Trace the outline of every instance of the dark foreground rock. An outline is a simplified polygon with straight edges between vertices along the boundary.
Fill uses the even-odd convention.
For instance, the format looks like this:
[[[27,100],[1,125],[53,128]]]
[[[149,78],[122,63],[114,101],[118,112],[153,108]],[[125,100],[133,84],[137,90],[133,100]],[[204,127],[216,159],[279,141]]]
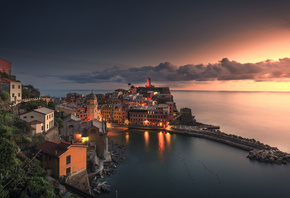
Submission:
[[[276,148],[276,149],[258,150],[255,149],[255,150],[250,151],[248,156],[246,156],[250,159],[255,160],[262,162],[280,164],[278,165],[284,164],[288,164],[286,163],[290,162],[290,154],[286,153],[281,151]]]
[[[111,153],[111,157],[112,161],[108,162],[103,162],[103,169],[95,175],[93,180],[91,183],[91,188],[94,194],[106,193],[110,192],[110,185],[106,184],[106,177],[111,175],[115,173],[117,168],[117,164],[121,163],[124,159],[125,161],[125,154],[126,150],[125,146],[114,142],[109,139],[109,152]]]

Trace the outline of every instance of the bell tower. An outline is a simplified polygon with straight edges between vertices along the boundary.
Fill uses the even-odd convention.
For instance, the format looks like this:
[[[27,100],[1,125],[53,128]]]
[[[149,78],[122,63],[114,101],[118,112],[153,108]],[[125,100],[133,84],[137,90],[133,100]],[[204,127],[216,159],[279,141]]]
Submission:
[[[92,119],[97,119],[97,110],[98,104],[96,95],[92,92],[90,93],[92,94],[87,95],[87,103],[86,101],[87,109],[87,118],[88,120],[86,121],[94,120]]]

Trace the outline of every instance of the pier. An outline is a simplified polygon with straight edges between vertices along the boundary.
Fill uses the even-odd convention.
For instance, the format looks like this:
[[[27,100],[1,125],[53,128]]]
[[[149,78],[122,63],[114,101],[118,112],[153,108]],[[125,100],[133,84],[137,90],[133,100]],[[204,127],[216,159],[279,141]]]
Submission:
[[[279,165],[283,164],[287,164],[290,160],[290,154],[281,151],[276,147],[272,147],[266,144],[264,144],[254,139],[245,138],[233,134],[229,134],[222,132],[214,127],[206,128],[203,126],[211,126],[209,125],[194,126],[180,125],[171,125],[164,130],[171,133],[187,135],[206,139],[232,146],[249,152],[248,158],[252,160],[256,160],[262,162],[279,164]]]

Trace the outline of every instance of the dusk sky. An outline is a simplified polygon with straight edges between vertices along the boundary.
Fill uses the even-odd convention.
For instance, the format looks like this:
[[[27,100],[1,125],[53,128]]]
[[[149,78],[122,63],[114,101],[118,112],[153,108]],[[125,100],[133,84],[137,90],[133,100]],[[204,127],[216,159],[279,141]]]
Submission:
[[[101,90],[106,89],[127,88],[129,82],[135,85],[145,85],[147,76],[151,78],[153,84],[169,86],[173,89],[202,90],[272,91],[290,91],[290,44],[290,1],[275,0],[251,1],[243,0],[235,1],[217,0],[187,1],[117,1],[75,0],[0,0],[0,57],[12,63],[12,73],[24,84],[32,84],[41,90],[62,90],[85,89]]]

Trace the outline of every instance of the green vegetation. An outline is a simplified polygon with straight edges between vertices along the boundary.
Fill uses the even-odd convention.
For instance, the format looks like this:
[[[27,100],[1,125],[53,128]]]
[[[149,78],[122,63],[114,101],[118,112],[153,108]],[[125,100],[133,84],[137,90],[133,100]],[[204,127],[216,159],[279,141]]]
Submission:
[[[25,99],[34,98],[38,98],[40,97],[40,93],[38,89],[34,88],[34,86],[32,85],[23,85],[22,88],[22,98]]]
[[[48,181],[47,176],[47,172],[40,166],[38,161],[34,158],[30,159],[23,155],[20,151],[21,144],[28,144],[32,142],[32,140],[29,136],[28,131],[23,128],[18,128],[18,126],[24,126],[22,122],[19,119],[8,112],[1,111],[0,114],[0,183],[0,197],[41,197],[45,198],[47,197],[52,198],[56,197],[52,184]]]
[[[46,101],[42,100],[36,100],[32,101],[26,102],[21,102],[18,107],[21,109],[23,109],[27,111],[28,111],[39,108],[40,106],[42,107],[51,108],[49,109],[54,109],[54,104],[52,102],[48,102],[48,104]]]
[[[57,121],[59,130],[63,128],[64,128],[64,124],[62,119],[60,117],[56,117],[55,120],[56,123]]]
[[[0,72],[0,78],[7,78],[8,79],[15,80],[15,76],[10,75],[5,72]]]
[[[0,91],[0,96],[3,101],[8,101],[10,97],[10,94],[8,92],[2,91],[1,93]]]

